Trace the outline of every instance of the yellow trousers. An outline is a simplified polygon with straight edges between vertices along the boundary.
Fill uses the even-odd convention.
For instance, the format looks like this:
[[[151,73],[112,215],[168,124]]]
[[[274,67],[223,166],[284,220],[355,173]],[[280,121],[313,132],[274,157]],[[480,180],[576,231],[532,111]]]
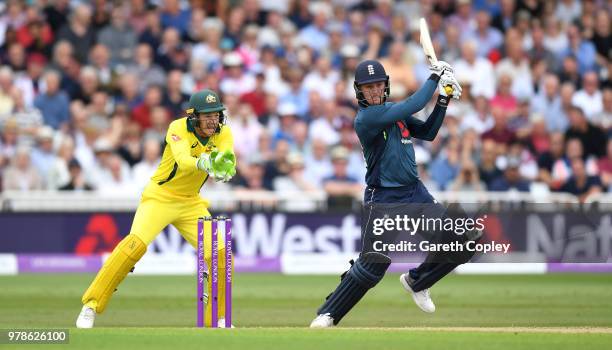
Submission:
[[[113,251],[83,296],[82,303],[94,308],[98,314],[103,312],[114,290],[144,253],[146,248],[167,225],[172,224],[193,247],[197,248],[197,221],[199,217],[210,216],[208,209],[208,202],[199,196],[185,197],[174,195],[155,183],[150,183],[144,191],[133,221],[129,235],[124,238]],[[219,318],[223,318],[225,314],[225,281],[221,276],[225,276],[225,262],[223,258],[225,251],[225,244],[221,239],[219,243],[219,281],[218,302]],[[210,272],[211,258],[211,230],[204,230],[204,250],[205,260]],[[210,303],[206,305],[205,322],[210,327],[211,319],[211,308]],[[211,279],[209,278],[207,288],[209,296],[211,292]]]

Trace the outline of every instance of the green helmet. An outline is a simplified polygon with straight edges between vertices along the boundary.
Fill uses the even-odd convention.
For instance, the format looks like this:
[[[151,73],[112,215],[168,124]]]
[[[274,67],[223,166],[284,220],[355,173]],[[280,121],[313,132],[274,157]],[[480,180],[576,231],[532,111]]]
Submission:
[[[220,126],[225,124],[226,118],[223,112],[225,109],[217,93],[209,89],[204,89],[192,95],[189,100],[187,112],[186,110],[191,128],[195,125],[198,113],[220,112],[219,121]],[[220,131],[220,127],[217,130],[218,133]]]
[[[204,89],[192,95],[189,100],[189,108],[187,112],[188,114],[192,114],[214,112],[226,110],[222,103],[218,95],[213,91],[209,89]]]

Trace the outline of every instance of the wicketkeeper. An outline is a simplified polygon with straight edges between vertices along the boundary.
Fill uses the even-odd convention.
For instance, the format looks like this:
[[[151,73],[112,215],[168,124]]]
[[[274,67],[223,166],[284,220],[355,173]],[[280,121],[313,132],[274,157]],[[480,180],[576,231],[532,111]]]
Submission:
[[[380,62],[373,60],[367,60],[359,64],[356,69],[354,87],[359,107],[354,126],[362,146],[367,165],[366,181],[367,185],[364,196],[364,204],[379,203],[416,203],[432,205],[438,205],[419,179],[412,140],[414,138],[431,141],[435,138],[443,121],[450,98],[460,99],[461,88],[454,76],[452,68],[445,62],[439,61],[430,67],[431,75],[421,88],[411,96],[398,103],[386,102],[390,92],[389,78]],[[391,262],[388,256],[375,252],[362,252],[350,269],[341,276],[341,282],[318,310],[318,315],[311,323],[311,328],[323,328],[335,325],[355,306],[362,297],[382,279]],[[454,263],[434,263],[429,256],[426,262],[402,275],[400,279],[401,285],[411,293],[416,304],[425,312],[435,312],[435,307],[430,297],[429,288],[458,265]],[[435,93],[437,87],[439,91],[436,106],[425,122],[412,116],[425,107]],[[445,90],[447,86],[452,87],[452,93],[448,94]]]
[[[96,314],[101,313],[105,310],[111,297],[118,286],[146,252],[147,247],[167,225],[172,224],[193,247],[197,247],[197,221],[199,217],[210,216],[208,209],[209,203],[199,195],[200,189],[211,176],[217,181],[229,181],[235,174],[236,161],[233,149],[233,138],[224,113],[225,108],[216,93],[210,90],[201,90],[190,97],[187,116],[171,122],[166,136],[161,163],[143,193],[129,233],[115,248],[91,284],[82,297],[83,306],[76,323],[77,328],[93,328]],[[224,279],[219,279],[219,323],[223,326],[225,313],[224,306],[225,286]],[[206,308],[205,322],[208,327],[211,322],[211,306],[209,302]],[[225,264],[222,258],[219,262],[219,275],[225,275]],[[210,247],[211,235],[208,231],[204,238],[204,247]],[[211,260],[211,250],[205,250],[205,259],[209,267]],[[224,245],[220,244],[220,255],[224,256]],[[208,292],[210,296],[211,282],[209,278],[208,283]]]

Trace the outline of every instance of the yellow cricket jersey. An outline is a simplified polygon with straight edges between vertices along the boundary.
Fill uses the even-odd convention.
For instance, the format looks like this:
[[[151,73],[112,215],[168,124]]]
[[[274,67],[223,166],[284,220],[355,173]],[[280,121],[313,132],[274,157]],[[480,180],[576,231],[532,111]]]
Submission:
[[[196,163],[201,153],[210,153],[215,150],[220,151],[233,150],[233,138],[229,126],[223,124],[219,133],[207,138],[202,138],[198,136],[185,116],[172,122],[169,127],[165,140],[165,144],[161,161],[155,173],[152,177],[150,185],[155,184],[173,194],[180,196],[190,197],[198,195],[201,188],[208,178],[208,174],[197,168]]]

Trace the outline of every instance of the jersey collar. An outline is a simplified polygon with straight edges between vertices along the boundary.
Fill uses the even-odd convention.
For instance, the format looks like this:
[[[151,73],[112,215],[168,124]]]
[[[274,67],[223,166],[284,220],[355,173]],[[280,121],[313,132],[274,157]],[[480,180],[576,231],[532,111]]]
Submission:
[[[210,138],[210,137],[203,138],[197,134],[196,130],[195,132],[195,127],[191,124],[189,118],[186,118],[186,122],[187,130],[195,135],[198,140],[203,146],[206,145]]]

